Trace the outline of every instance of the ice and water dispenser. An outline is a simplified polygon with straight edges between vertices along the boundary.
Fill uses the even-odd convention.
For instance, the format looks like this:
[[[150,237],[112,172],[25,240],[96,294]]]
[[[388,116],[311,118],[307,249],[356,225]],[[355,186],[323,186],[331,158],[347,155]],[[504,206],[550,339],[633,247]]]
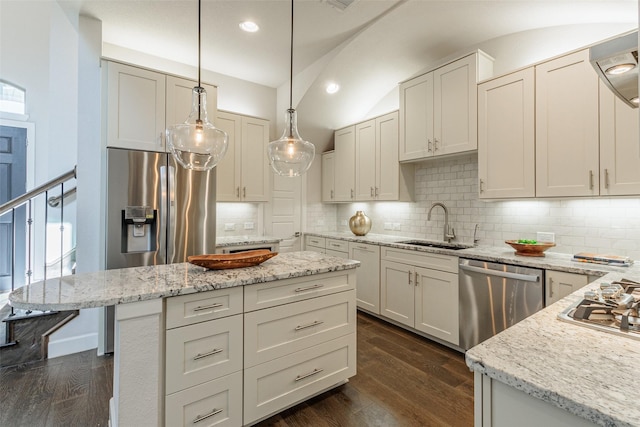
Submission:
[[[157,223],[157,210],[147,206],[126,206],[122,213],[122,236],[121,240],[122,244],[121,253],[127,253],[148,252],[157,250],[157,234],[158,230]]]

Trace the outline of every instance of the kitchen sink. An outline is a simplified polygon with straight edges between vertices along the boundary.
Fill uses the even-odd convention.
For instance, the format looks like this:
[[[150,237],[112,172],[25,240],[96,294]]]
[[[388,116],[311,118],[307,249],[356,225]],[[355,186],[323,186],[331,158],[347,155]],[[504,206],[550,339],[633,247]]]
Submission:
[[[425,247],[455,250],[467,249],[472,246],[468,246],[457,244],[442,242],[435,242],[419,240],[409,240],[405,241],[400,241],[395,243]]]

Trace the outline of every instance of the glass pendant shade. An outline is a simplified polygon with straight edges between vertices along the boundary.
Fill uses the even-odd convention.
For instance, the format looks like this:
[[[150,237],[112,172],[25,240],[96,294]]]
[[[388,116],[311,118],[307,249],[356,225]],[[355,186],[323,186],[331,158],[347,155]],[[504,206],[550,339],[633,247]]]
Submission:
[[[295,177],[302,175],[309,169],[315,156],[315,146],[311,143],[302,139],[297,130],[297,117],[295,109],[291,108],[287,110],[286,119],[286,124],[284,132],[280,139],[270,142],[267,149],[269,159],[273,170],[280,176]]]
[[[206,91],[203,87],[195,86],[192,92],[192,106],[190,114],[184,123],[171,126],[166,130],[166,136],[170,151],[178,163],[186,169],[198,171],[207,171],[216,166],[226,153],[228,146],[228,135],[223,131],[217,128],[208,120],[206,106]]]

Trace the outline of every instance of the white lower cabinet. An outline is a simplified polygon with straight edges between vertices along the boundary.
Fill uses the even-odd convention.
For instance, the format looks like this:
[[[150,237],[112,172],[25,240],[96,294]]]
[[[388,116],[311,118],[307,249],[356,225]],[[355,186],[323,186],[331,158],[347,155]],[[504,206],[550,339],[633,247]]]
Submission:
[[[357,283],[357,307],[376,314],[380,314],[380,247],[376,245],[350,242],[348,246],[349,248],[349,258],[360,261],[361,265],[356,269]]]
[[[343,382],[356,373],[356,270],[346,270],[303,277],[166,298],[165,365],[165,425],[169,427],[184,426],[234,426],[250,425]]]
[[[236,427],[242,425],[242,377],[242,370],[234,373],[199,385],[167,396],[165,404],[165,426],[221,426]]]
[[[458,301],[458,277],[457,270],[458,258],[453,256],[390,248],[383,248],[381,253],[380,284],[380,315],[455,345],[459,344]]]
[[[546,306],[550,305],[579,289],[585,286],[589,283],[589,277],[586,275],[571,273],[548,270],[545,271],[545,286]]]
[[[244,423],[249,425],[285,408],[300,402],[339,383],[356,374],[356,354],[355,335],[351,334],[275,359],[260,365],[245,369],[244,382]]]

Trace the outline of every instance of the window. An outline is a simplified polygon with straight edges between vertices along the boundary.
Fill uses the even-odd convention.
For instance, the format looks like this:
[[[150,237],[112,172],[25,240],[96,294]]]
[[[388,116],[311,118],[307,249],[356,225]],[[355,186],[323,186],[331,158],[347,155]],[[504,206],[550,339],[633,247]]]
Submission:
[[[4,112],[25,115],[26,113],[26,91],[21,88],[4,81],[0,80],[0,112]]]

